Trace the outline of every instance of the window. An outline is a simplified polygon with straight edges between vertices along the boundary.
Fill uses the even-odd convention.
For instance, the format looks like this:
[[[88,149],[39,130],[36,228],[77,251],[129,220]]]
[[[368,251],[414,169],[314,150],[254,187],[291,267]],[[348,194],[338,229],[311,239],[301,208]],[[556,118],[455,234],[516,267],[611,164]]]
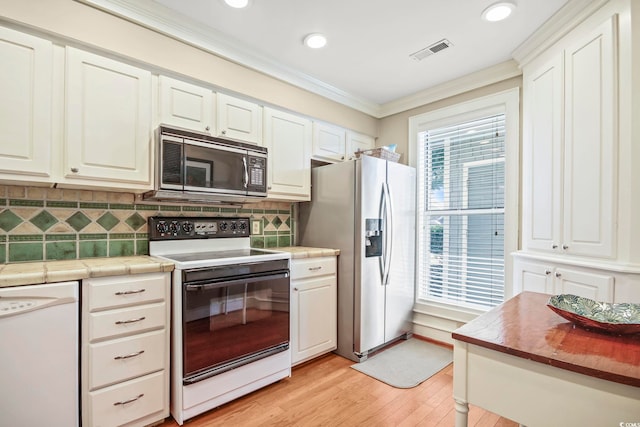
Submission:
[[[518,137],[517,122],[517,97],[515,107],[509,110],[502,104],[483,107],[482,100],[413,118],[412,128],[415,138],[412,163],[417,167],[417,219],[419,234],[417,241],[417,301],[453,306],[482,311],[501,303],[511,292],[507,285],[510,277],[509,253],[517,246],[517,156]],[[515,195],[515,201],[509,210],[505,204],[506,197]],[[515,126],[507,127],[509,114],[515,114]]]

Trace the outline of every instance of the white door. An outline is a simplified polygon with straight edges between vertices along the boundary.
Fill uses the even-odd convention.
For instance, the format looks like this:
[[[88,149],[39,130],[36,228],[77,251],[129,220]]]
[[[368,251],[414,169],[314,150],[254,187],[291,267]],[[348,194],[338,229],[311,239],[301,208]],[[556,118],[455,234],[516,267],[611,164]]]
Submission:
[[[567,268],[557,268],[554,273],[555,279],[555,288],[554,293],[559,294],[572,294],[598,301],[613,303],[614,299],[614,276],[591,273]]]
[[[533,262],[515,261],[514,266],[514,294],[526,291],[551,294],[554,292],[554,279],[553,270],[551,266]]]
[[[561,241],[562,201],[562,166],[563,70],[562,55],[558,54],[550,60],[525,72],[524,101],[525,105],[523,139],[523,201],[523,248],[551,252],[560,252]]]
[[[289,200],[310,200],[310,177],[311,173],[310,158],[310,152],[312,136],[312,126],[310,120],[288,113],[264,107],[265,123],[264,143],[268,150],[268,197]]]
[[[345,130],[337,126],[317,122],[313,122],[313,157],[322,160],[337,161],[341,161],[345,160],[346,144],[346,134]]]
[[[146,189],[151,187],[150,166],[152,154],[151,147],[151,73],[124,63],[73,48],[67,47],[66,100],[66,128],[64,174],[67,181],[94,181],[93,185],[101,185],[135,189]]]
[[[52,170],[51,162],[52,130],[53,50],[52,42],[5,28],[0,27],[0,68],[0,176],[4,179],[50,181]]]
[[[262,145],[262,110],[260,105],[217,92],[217,117],[218,135],[251,143]]]
[[[617,99],[616,81],[617,69],[617,58],[614,32],[615,24],[615,16],[584,36],[565,52],[566,90],[565,105],[564,195],[563,248],[568,254],[595,256],[604,258],[615,257],[615,232],[617,157],[616,111]]]
[[[358,151],[363,151],[375,148],[375,139],[367,135],[357,133],[349,131],[347,134],[347,141],[346,148],[347,156],[346,160],[352,160],[354,157],[354,153]]]
[[[214,95],[210,89],[167,77],[168,76],[159,76],[160,94],[160,120],[162,124],[172,125],[201,132],[208,132],[213,133],[214,125],[213,103]]]
[[[298,319],[292,324],[291,331],[292,355],[292,364],[333,349],[336,345],[337,300],[336,287],[336,275],[292,282],[293,287],[291,301],[292,318]]]

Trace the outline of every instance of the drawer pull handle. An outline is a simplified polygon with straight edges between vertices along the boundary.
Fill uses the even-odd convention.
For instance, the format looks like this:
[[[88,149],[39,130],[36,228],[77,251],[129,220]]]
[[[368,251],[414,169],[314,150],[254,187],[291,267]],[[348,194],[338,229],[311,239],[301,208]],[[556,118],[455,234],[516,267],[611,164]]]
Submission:
[[[127,291],[120,291],[115,293],[115,295],[119,296],[123,295],[127,295],[141,293],[146,291],[146,289],[142,289]]]
[[[135,357],[140,355],[144,353],[144,350],[140,350],[140,351],[128,354],[128,355],[114,357],[114,360],[123,360]]]
[[[315,267],[309,267],[308,270],[311,271],[317,271],[321,269],[322,267],[323,266],[319,266]]]
[[[138,400],[144,396],[144,394],[139,394],[138,396],[124,401],[116,402],[112,405],[116,406],[121,405],[125,405],[129,403],[131,403]]]
[[[134,323],[139,322],[145,320],[146,317],[144,316],[136,319],[132,319],[121,321],[116,321],[115,324],[118,325]]]

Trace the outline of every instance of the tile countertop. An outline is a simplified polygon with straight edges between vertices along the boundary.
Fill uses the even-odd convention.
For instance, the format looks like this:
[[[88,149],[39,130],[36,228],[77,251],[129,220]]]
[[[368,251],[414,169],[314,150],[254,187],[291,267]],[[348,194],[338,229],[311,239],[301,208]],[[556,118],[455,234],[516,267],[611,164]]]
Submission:
[[[336,256],[340,254],[340,249],[317,248],[298,246],[289,246],[287,247],[281,247],[269,248],[272,250],[282,251],[291,253],[291,258],[296,259],[317,257],[332,256]]]
[[[129,257],[92,258],[79,260],[16,263],[12,264],[0,264],[0,287],[5,287],[37,284],[79,280],[94,277],[98,277],[159,272],[169,272],[174,270],[174,264],[160,259],[148,256],[133,256]]]

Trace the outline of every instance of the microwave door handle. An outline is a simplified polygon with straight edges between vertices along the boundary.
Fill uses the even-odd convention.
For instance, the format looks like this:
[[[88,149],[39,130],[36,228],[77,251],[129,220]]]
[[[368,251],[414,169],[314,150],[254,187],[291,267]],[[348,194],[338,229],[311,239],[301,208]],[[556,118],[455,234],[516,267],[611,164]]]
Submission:
[[[244,169],[243,184],[245,189],[249,188],[248,187],[248,179],[249,181],[248,173],[247,160],[247,156],[243,157],[243,165]]]

